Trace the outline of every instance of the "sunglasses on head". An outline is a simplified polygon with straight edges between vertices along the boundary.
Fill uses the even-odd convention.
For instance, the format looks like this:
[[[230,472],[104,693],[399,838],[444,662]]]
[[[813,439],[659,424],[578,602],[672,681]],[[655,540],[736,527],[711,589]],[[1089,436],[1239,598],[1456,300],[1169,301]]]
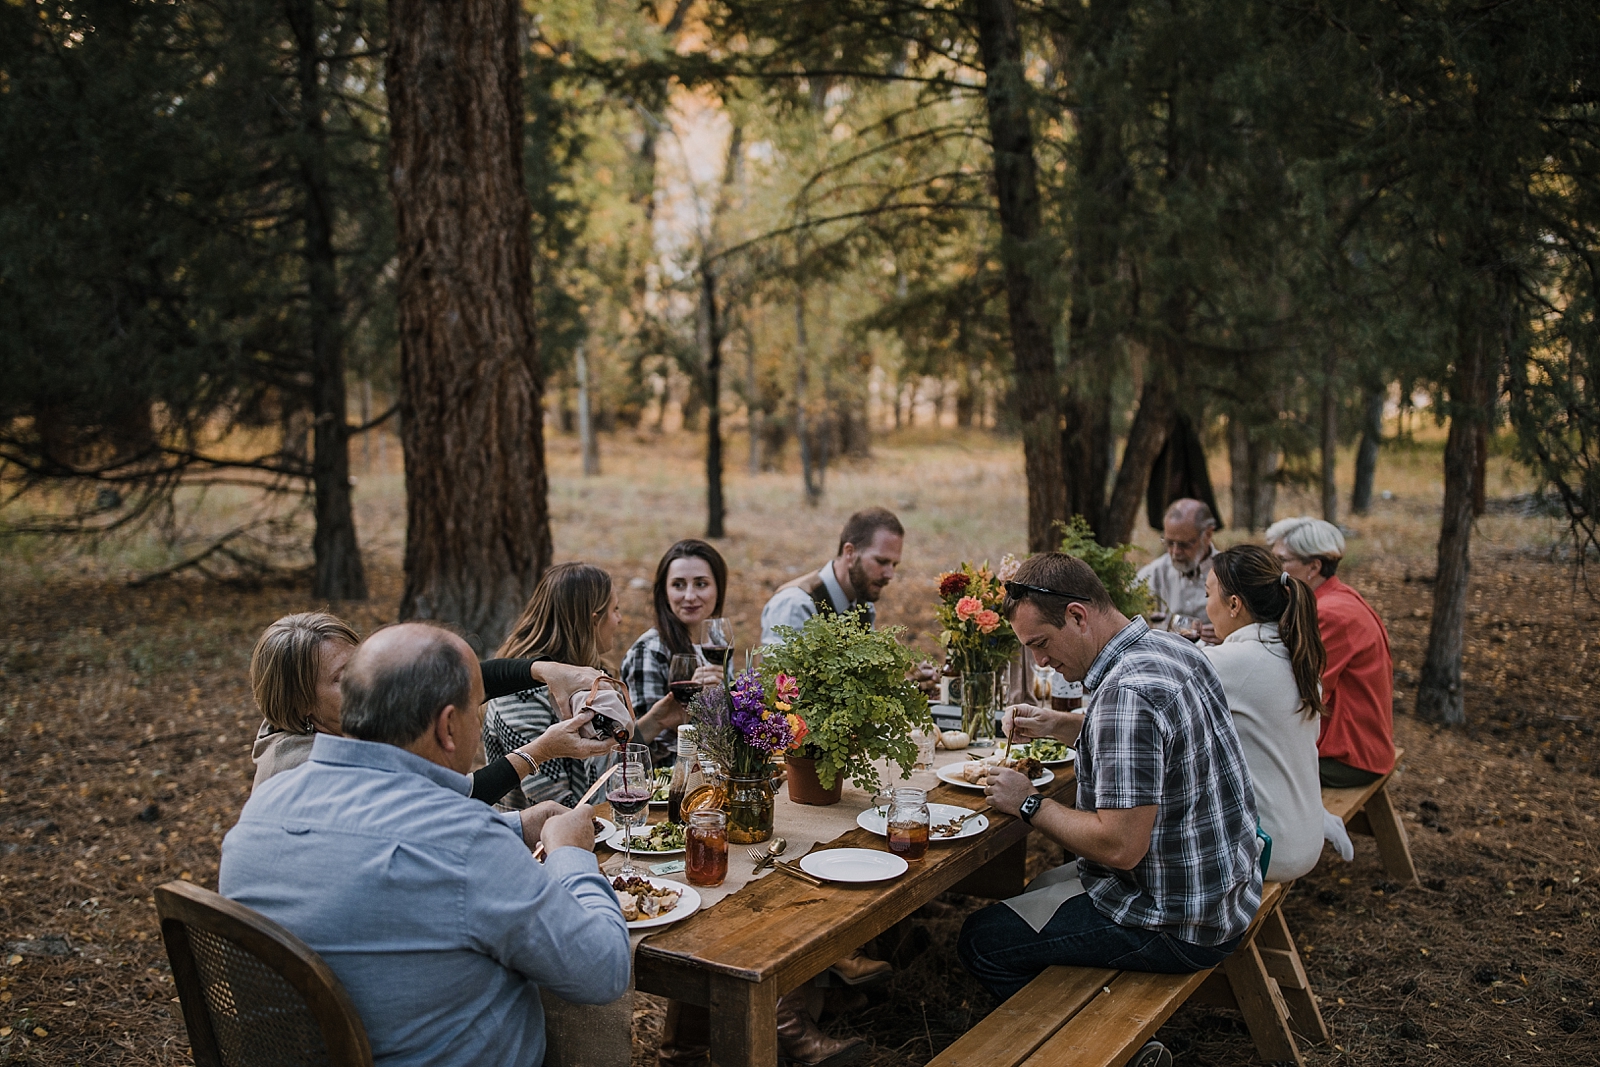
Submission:
[[[1005,586],[1007,596],[1014,600],[1019,600],[1027,594],[1034,594],[1050,596],[1083,603],[1091,603],[1090,598],[1034,585],[1012,581],[1006,581]]]

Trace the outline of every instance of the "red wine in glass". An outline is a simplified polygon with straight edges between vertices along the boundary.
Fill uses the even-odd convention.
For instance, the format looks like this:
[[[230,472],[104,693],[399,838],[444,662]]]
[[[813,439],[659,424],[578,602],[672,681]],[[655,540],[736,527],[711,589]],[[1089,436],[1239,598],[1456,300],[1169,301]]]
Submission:
[[[674,681],[669,684],[669,689],[676,700],[686,708],[690,703],[701,691],[703,687],[700,683],[690,680]]]
[[[629,789],[614,789],[607,793],[607,799],[614,812],[626,819],[631,819],[645,809],[653,792],[647,789]]]
[[[725,667],[732,653],[732,648],[725,646],[702,645],[701,650],[708,662],[721,667]]]

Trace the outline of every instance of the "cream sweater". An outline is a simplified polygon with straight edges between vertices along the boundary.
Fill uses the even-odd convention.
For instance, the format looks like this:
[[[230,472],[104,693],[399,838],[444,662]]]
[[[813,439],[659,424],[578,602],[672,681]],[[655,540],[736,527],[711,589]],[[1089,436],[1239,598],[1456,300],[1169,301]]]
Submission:
[[[1319,717],[1304,715],[1288,656],[1276,623],[1255,623],[1233,632],[1220,645],[1203,647],[1221,681],[1253,781],[1260,824],[1274,841],[1268,877],[1274,881],[1286,881],[1309,873],[1319,858],[1324,838],[1317,749]]]

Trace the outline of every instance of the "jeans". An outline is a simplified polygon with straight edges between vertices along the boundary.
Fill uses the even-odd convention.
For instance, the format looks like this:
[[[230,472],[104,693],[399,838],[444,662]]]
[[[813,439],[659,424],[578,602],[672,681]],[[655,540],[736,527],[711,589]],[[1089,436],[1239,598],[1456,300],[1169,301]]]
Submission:
[[[1349,788],[1365,786],[1379,779],[1383,775],[1350,766],[1330,757],[1319,757],[1319,773],[1321,786],[1332,788]]]
[[[1037,935],[1022,918],[1004,904],[988,906],[966,919],[958,940],[958,954],[964,966],[1001,1002],[1020,990],[1049,965],[1097,967],[1176,974],[1200,971],[1218,965],[1239,944],[1239,936],[1215,946],[1202,946],[1182,941],[1163,932],[1113,923],[1098,912],[1087,893],[1066,900]]]

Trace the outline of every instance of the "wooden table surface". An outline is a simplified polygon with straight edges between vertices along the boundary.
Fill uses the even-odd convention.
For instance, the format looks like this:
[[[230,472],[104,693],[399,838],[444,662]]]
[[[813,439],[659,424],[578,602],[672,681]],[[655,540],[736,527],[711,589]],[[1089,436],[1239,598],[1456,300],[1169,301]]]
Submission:
[[[1021,891],[1028,826],[1016,818],[990,810],[988,830],[971,838],[930,847],[925,859],[911,864],[907,874],[884,882],[861,884],[831,883],[817,888],[778,872],[763,876],[711,907],[642,941],[635,956],[636,989],[710,1008],[713,1067],[776,1067],[776,1000],[949,889],[1001,898]],[[986,804],[982,793],[943,784],[929,791],[929,801],[976,809]],[[888,851],[885,838],[857,828],[813,850],[852,847]],[[1040,791],[1070,804],[1076,779],[1070,764]]]

